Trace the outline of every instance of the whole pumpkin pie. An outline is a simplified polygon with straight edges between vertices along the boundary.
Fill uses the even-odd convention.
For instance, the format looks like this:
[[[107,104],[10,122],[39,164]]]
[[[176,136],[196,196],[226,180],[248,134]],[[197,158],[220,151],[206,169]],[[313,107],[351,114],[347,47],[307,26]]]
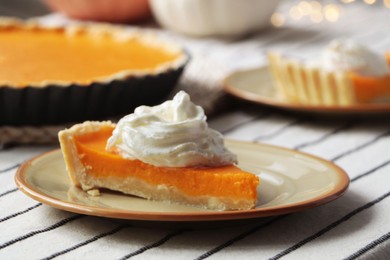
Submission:
[[[164,41],[152,34],[139,30],[133,30],[101,24],[83,24],[52,28],[42,26],[36,23],[5,19],[0,19],[0,98],[5,101],[0,103],[0,124],[45,124],[93,119],[97,119],[125,113],[141,104],[151,104],[159,102],[169,93],[180,75],[188,57],[181,47],[175,44]]]
[[[341,106],[365,103],[390,102],[390,66],[385,55],[379,55],[366,47],[350,40],[335,40],[329,44],[318,60],[308,60],[304,61],[285,56],[277,53],[270,53],[268,57],[271,71],[279,94],[287,100],[296,103],[314,105],[339,105]]]
[[[69,175],[74,185],[86,191],[93,191],[97,189],[104,188],[153,200],[190,205],[213,210],[238,210],[254,208],[257,202],[257,188],[259,181],[257,176],[242,170],[236,166],[236,156],[225,148],[221,134],[207,127],[206,118],[201,108],[191,103],[187,94],[183,92],[179,92],[172,101],[167,101],[159,106],[151,107],[142,106],[136,109],[134,113],[123,118],[116,124],[107,121],[103,122],[86,122],[74,126],[59,133],[59,139]]]

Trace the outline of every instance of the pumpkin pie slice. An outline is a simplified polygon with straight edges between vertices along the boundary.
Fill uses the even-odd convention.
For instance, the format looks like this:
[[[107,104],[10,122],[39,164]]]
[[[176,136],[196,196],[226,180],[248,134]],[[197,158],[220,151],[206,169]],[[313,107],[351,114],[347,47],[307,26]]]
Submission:
[[[152,200],[189,205],[212,210],[241,210],[253,208],[257,202],[257,187],[260,181],[256,175],[246,172],[233,165],[213,167],[160,167],[145,163],[139,160],[126,159],[114,152],[105,150],[106,144],[116,125],[108,121],[104,122],[95,122],[89,121],[74,126],[59,133],[59,138],[67,169],[71,180],[74,185],[86,191],[104,188]]]
[[[337,105],[341,106],[352,105],[362,103],[372,103],[390,100],[390,75],[376,76],[370,76],[362,75],[352,72],[336,72],[326,71],[321,68],[306,66],[303,62],[274,53],[270,53],[268,57],[270,68],[278,93],[284,98],[294,103],[316,105]]]

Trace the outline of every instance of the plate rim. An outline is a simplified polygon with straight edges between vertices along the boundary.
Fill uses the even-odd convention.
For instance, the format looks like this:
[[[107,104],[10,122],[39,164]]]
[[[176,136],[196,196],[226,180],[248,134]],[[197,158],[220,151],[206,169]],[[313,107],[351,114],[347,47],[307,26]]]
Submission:
[[[274,98],[266,97],[262,95],[251,92],[246,91],[239,88],[233,85],[230,81],[239,74],[246,73],[253,73],[256,71],[265,70],[269,69],[267,65],[259,66],[253,68],[237,70],[232,72],[223,79],[222,83],[223,89],[228,93],[232,95],[241,99],[253,102],[261,105],[265,105],[277,108],[297,111],[301,112],[320,113],[368,113],[372,114],[379,113],[390,113],[390,103],[386,104],[359,104],[344,106],[339,106],[331,105],[333,106],[319,105],[309,105],[294,103],[292,103]]]
[[[104,208],[96,206],[82,205],[66,201],[63,201],[58,198],[40,192],[26,181],[25,175],[26,169],[31,166],[33,162],[47,156],[57,153],[62,153],[59,148],[43,153],[32,158],[23,163],[17,170],[14,179],[18,188],[26,195],[35,200],[55,208],[75,213],[94,216],[128,220],[153,221],[176,221],[180,222],[201,221],[212,221],[235,220],[249,219],[281,215],[300,211],[326,204],[338,198],[344,194],[348,188],[350,183],[350,179],[347,173],[343,169],[332,162],[311,154],[282,147],[268,144],[249,142],[231,139],[225,141],[241,144],[252,144],[302,155],[318,161],[323,164],[328,168],[332,168],[339,178],[339,182],[328,192],[317,197],[302,201],[285,205],[275,206],[264,208],[257,208],[248,210],[226,211],[210,211],[188,212],[151,212]]]

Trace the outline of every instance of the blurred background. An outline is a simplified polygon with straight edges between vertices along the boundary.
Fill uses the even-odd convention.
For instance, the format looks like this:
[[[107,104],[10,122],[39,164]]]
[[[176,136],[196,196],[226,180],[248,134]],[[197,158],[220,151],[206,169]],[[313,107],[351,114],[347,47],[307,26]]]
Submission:
[[[383,8],[389,10],[389,20],[390,18],[390,0],[325,0],[313,1],[291,0],[282,0],[282,8],[277,10],[274,14],[271,19],[272,24],[277,27],[287,26],[291,21],[297,21],[317,23],[328,22],[336,22],[342,18],[344,5],[348,5],[352,4],[364,6],[368,8]],[[47,14],[51,12],[44,0],[0,0],[0,15],[5,15],[14,16],[22,18],[26,18],[34,16],[39,16]],[[65,2],[60,0],[50,0],[46,2],[58,3]],[[78,0],[79,3],[86,2],[95,2],[88,0]],[[71,0],[67,2],[76,2]],[[106,1],[114,3],[115,1]]]
[[[339,15],[342,10],[342,6],[346,4],[361,4],[369,6],[381,6],[390,9],[390,0],[326,0],[312,1],[282,0],[282,2],[291,4],[291,9],[287,15],[281,15],[278,13],[273,17],[273,21],[276,25],[280,26],[289,19],[298,20],[305,17],[314,22],[321,22],[322,20],[335,21],[338,19]],[[17,16],[23,18],[42,15],[49,13],[50,11],[46,4],[45,5],[44,0],[0,0],[0,11],[2,15],[6,15]],[[324,12],[321,15],[319,11],[322,6]],[[331,6],[325,6],[328,4],[334,4]],[[114,0],[109,2],[115,2]]]

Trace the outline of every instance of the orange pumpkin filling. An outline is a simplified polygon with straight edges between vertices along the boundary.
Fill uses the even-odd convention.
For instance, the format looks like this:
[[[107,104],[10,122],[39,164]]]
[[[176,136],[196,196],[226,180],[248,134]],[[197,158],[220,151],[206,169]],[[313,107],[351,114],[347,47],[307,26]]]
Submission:
[[[111,135],[113,128],[107,127],[100,131],[74,136],[74,140],[78,154],[83,154],[80,158],[86,170],[87,174],[97,178],[115,177],[119,179],[130,176],[134,177],[154,186],[160,185],[173,186],[185,195],[192,196],[220,196],[234,199],[238,198],[241,199],[256,200],[257,196],[256,188],[259,182],[258,177],[252,174],[243,171],[233,165],[220,167],[206,168],[200,168],[192,167],[184,168],[158,167],[144,163],[138,160],[130,160],[124,159],[118,155],[105,150],[106,142]]]
[[[170,62],[179,57],[180,53],[171,52],[145,43],[135,37],[130,39],[117,39],[109,34],[95,35],[83,31],[73,34],[66,33],[62,30],[54,30],[35,28],[12,27],[0,29],[0,85],[22,86],[39,84],[46,81],[62,81],[83,84],[87,84],[99,79],[107,77],[122,71],[135,70],[152,70],[165,63]]]
[[[378,98],[390,95],[390,76],[377,77],[373,77],[363,76],[356,74],[351,75],[355,91],[355,96],[357,101],[365,103],[367,102],[371,102]]]

